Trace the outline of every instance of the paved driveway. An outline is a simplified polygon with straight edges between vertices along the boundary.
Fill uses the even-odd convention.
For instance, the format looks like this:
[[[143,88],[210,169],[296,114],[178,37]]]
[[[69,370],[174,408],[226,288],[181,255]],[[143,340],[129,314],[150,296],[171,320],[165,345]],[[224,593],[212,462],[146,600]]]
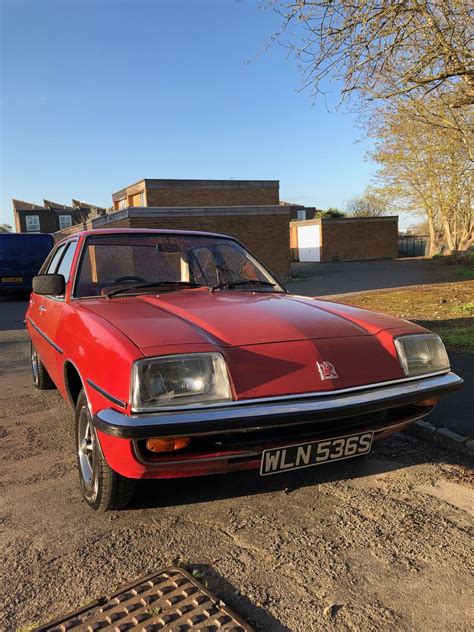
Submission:
[[[292,263],[292,275],[298,275],[306,278],[294,278],[286,283],[287,288],[294,293],[310,296],[324,296],[363,291],[422,284],[438,283],[451,280],[453,273],[452,268],[424,259],[405,259],[351,262],[307,263]]]
[[[0,331],[9,331],[13,330],[24,329],[23,322],[28,304],[28,298],[24,295],[11,295],[7,296],[0,296]]]

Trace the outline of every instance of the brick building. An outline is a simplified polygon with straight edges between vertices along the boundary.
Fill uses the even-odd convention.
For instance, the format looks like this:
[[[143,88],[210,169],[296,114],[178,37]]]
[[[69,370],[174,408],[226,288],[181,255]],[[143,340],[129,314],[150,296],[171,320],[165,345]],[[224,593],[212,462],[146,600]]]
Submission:
[[[279,205],[261,205],[263,206],[207,207],[131,207],[120,210],[62,231],[55,236],[59,239],[82,229],[99,228],[158,228],[184,230],[199,230],[220,233],[232,236],[238,239],[274,272],[282,276],[288,276],[290,261],[289,238],[289,210]]]
[[[351,260],[390,257],[397,257],[397,218],[371,218],[313,219],[316,209],[279,201],[279,180],[191,180],[143,179],[112,194],[113,208],[103,209],[73,199],[71,207],[44,200],[44,207],[13,200],[16,228],[18,232],[54,232],[56,240],[80,230],[100,227],[121,228],[160,228],[184,230],[200,230],[225,234],[235,237],[259,257],[272,270],[283,277],[289,274],[291,254],[294,260],[327,261],[334,259]],[[305,217],[306,221],[289,221]]]
[[[200,230],[225,234],[235,237],[254,253],[276,273],[285,276],[289,273],[290,256],[289,245],[289,223],[292,205],[280,205],[279,194],[279,181],[243,180],[180,180],[144,179],[113,194],[113,209],[108,213],[94,218],[89,217],[57,234],[58,239],[82,229],[103,227],[118,228],[162,228],[184,230]]]
[[[86,220],[91,213],[97,212],[101,213],[107,210],[84,202],[73,200],[71,206],[64,205],[47,200],[43,200],[43,206],[23,201],[13,199],[13,210],[16,232],[53,233],[70,227]]]
[[[398,254],[398,216],[382,216],[380,217],[354,218],[326,218],[291,222],[290,233],[290,245],[293,261],[324,261],[340,260],[350,261],[389,258],[396,258]]]
[[[117,192],[112,195],[114,210],[120,210],[130,207],[206,207],[279,205],[279,181],[243,180],[189,180],[155,179],[144,179]]]

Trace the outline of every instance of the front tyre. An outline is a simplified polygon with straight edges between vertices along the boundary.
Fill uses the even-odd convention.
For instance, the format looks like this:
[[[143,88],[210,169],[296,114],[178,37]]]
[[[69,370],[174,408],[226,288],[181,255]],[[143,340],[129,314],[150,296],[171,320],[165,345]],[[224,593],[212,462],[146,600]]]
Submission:
[[[125,508],[132,498],[135,485],[134,480],[124,477],[112,470],[104,459],[93,425],[85,394],[83,389],[78,398],[75,417],[76,435],[76,447],[81,490],[86,501],[94,510],[103,511]]]

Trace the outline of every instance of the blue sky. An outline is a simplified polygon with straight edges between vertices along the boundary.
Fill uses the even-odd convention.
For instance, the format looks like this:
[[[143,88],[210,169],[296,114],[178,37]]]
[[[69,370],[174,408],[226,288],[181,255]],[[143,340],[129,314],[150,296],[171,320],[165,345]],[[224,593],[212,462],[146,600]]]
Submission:
[[[278,45],[260,54],[281,21],[271,10],[259,8],[260,0],[117,1],[113,0],[2,0],[2,193],[0,222],[12,222],[11,197],[41,203],[43,198],[69,204],[72,197],[101,205],[111,205],[111,193],[141,178],[203,178],[280,179],[282,199],[324,208],[343,205],[350,197],[363,191],[375,172],[375,167],[363,159],[368,144],[354,142],[361,136],[353,115],[327,111],[322,100],[313,105],[309,91],[300,92],[300,78],[294,61],[287,59],[287,51]]]

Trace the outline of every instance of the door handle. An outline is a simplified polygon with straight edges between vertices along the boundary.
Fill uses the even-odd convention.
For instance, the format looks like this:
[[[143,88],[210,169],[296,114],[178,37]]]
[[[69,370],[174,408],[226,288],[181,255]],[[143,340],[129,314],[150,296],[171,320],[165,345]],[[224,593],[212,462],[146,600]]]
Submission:
[[[46,307],[44,305],[40,305],[39,307],[39,311],[41,312],[45,312],[46,311]]]

